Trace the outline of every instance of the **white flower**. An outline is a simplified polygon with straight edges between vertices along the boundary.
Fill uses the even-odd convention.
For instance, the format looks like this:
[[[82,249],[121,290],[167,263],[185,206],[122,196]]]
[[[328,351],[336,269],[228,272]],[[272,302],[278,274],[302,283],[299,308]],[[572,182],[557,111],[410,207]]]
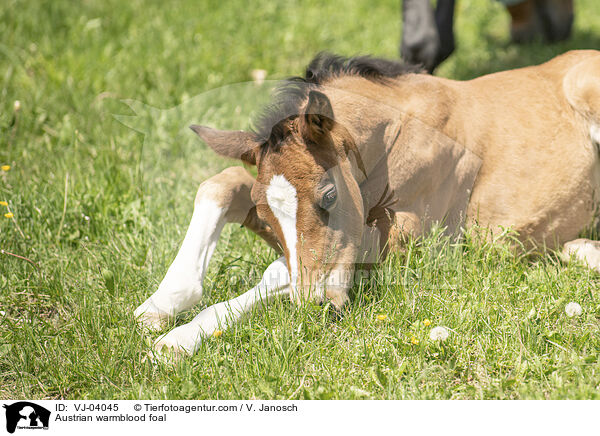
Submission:
[[[431,330],[429,335],[431,340],[434,341],[445,341],[449,336],[449,332],[446,328],[441,326],[437,326]]]
[[[17,112],[21,109],[21,102],[19,100],[15,100],[14,103],[14,111]]]
[[[267,71],[262,69],[254,69],[256,70],[252,70],[251,75],[253,80],[257,85],[261,85],[265,80],[267,75]]]
[[[582,308],[578,303],[574,302],[569,302],[565,307],[565,311],[567,315],[567,316],[571,317],[578,316],[582,314]]]

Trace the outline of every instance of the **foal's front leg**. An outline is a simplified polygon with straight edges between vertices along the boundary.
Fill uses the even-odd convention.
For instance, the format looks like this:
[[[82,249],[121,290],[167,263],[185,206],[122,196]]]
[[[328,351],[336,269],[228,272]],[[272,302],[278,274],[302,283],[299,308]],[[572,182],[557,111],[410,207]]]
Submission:
[[[213,335],[215,331],[227,329],[244,315],[249,312],[256,306],[262,303],[266,303],[271,298],[282,295],[289,295],[289,275],[285,258],[281,257],[272,263],[265,271],[259,284],[245,293],[235,298],[211,306],[203,310],[189,323],[175,328],[165,335],[157,339],[154,346],[158,352],[169,351],[179,354],[187,354],[192,355],[198,348],[203,338]]]
[[[175,259],[169,268],[157,291],[137,308],[134,313],[141,324],[151,329],[159,329],[179,312],[190,308],[200,301],[203,289],[202,284],[209,263],[224,225],[231,222],[242,224],[249,220],[250,227],[257,222],[250,220],[254,206],[249,195],[255,180],[243,167],[230,167],[202,183],[197,192],[192,219],[181,247]],[[267,230],[266,237],[270,236]]]

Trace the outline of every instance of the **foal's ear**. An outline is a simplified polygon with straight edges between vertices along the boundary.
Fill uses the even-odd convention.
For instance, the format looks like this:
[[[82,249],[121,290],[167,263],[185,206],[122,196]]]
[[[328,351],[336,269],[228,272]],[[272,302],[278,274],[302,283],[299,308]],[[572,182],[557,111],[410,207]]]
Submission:
[[[326,95],[318,91],[313,91],[309,92],[308,101],[304,115],[303,129],[305,134],[312,139],[316,139],[333,128],[334,120],[333,110],[330,101]]]
[[[256,165],[256,153],[261,144],[252,133],[241,131],[224,131],[215,129],[208,127],[196,125],[191,125],[190,129],[200,136],[207,144],[211,148],[218,154],[223,156],[241,160],[252,165]]]

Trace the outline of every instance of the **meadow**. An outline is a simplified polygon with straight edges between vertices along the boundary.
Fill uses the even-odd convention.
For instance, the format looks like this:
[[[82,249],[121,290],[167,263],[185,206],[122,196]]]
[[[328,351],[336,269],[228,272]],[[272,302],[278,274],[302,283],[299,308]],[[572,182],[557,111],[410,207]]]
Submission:
[[[578,264],[562,264],[552,252],[539,257],[513,251],[502,241],[479,244],[469,235],[455,242],[435,232],[427,238],[410,242],[405,253],[389,256],[373,277],[352,289],[353,300],[341,318],[334,317],[327,306],[298,306],[279,300],[218,336],[205,340],[196,355],[172,365],[145,358],[155,337],[142,334],[133,317],[133,310],[157,288],[186,232],[197,187],[204,179],[235,163],[215,156],[184,126],[189,119],[223,128],[247,128],[263,97],[262,88],[234,85],[252,80],[252,70],[264,69],[269,80],[298,75],[317,52],[327,50],[345,55],[364,54],[398,58],[400,11],[398,1],[347,0],[325,3],[314,1],[180,1],[176,6],[157,1],[4,0],[0,6],[0,199],[0,284],[0,399],[237,399],[575,399],[600,397],[600,276]],[[539,43],[520,46],[509,45],[508,16],[500,4],[485,0],[460,0],[457,15],[457,51],[436,74],[461,80],[500,70],[539,63],[572,48],[600,48],[600,11],[595,0],[577,0],[574,36],[569,41],[550,45]],[[177,323],[189,321],[200,309],[244,292],[276,256],[259,238],[238,226],[227,227],[204,285],[207,293],[201,305],[178,318]],[[434,326],[445,326],[451,334],[445,342],[431,341],[429,333]],[[567,317],[564,306],[573,300],[583,307],[581,316]]]

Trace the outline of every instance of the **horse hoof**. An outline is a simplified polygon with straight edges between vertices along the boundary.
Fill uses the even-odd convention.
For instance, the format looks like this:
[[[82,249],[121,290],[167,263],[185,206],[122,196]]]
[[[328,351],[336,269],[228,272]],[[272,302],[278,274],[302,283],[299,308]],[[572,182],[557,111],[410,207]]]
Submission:
[[[152,332],[160,331],[166,327],[172,317],[167,313],[157,308],[149,298],[134,311],[134,315],[139,325],[143,328]]]
[[[168,324],[170,320],[170,317],[164,314],[148,312],[146,312],[137,316],[137,322],[142,328],[151,332],[157,332],[163,330]]]
[[[175,331],[171,331],[171,332],[158,338],[155,342],[153,348],[154,355],[159,357],[162,361],[178,361],[185,357],[189,357],[193,354],[191,350],[182,343]]]

